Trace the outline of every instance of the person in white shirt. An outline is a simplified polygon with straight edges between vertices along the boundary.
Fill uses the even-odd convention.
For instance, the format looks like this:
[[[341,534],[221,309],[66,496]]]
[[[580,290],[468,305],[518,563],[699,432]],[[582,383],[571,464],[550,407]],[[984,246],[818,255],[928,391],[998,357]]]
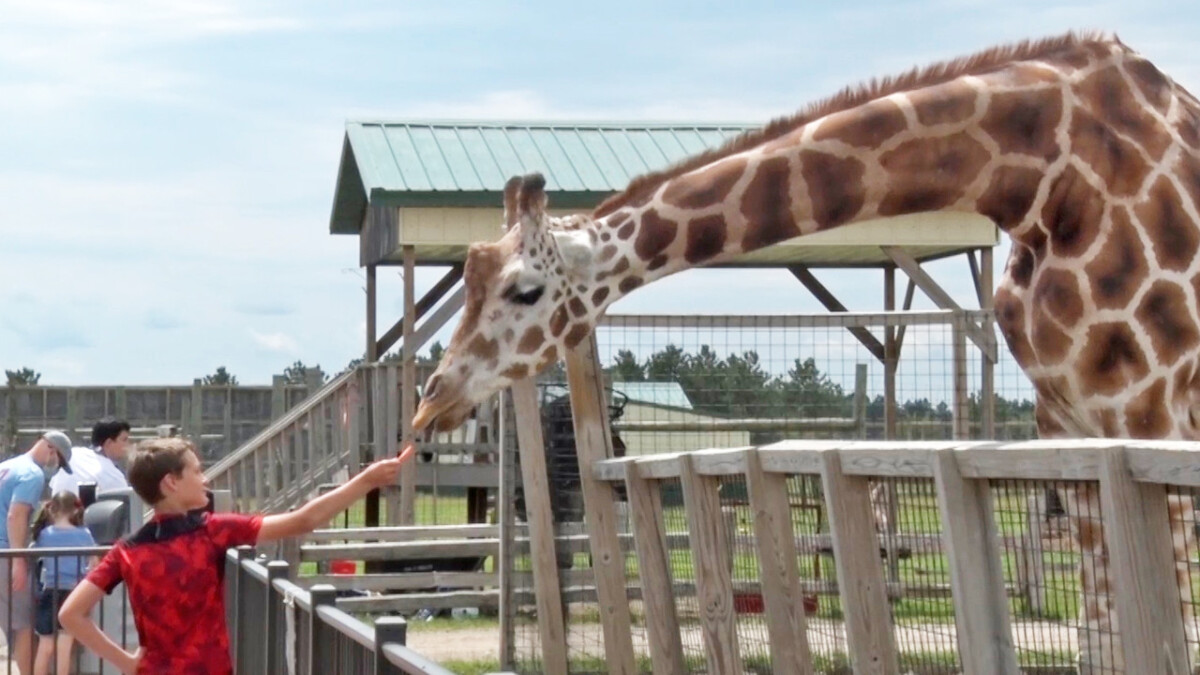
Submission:
[[[126,477],[116,463],[124,461],[129,446],[130,426],[127,421],[105,416],[93,426],[91,440],[92,448],[75,448],[71,455],[69,473],[61,469],[51,478],[49,485],[52,495],[65,490],[78,496],[80,483],[95,483],[97,492],[130,487]]]

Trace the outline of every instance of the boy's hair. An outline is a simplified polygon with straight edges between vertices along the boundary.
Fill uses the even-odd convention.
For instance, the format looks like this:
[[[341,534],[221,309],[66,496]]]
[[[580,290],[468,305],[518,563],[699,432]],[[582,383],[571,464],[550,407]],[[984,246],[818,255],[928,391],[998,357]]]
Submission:
[[[95,423],[92,429],[91,442],[93,447],[101,447],[106,441],[118,438],[121,432],[131,433],[131,425],[125,420],[115,418],[111,416],[106,416]]]
[[[159,485],[167,474],[179,476],[186,466],[184,458],[187,452],[195,453],[195,445],[185,438],[172,437],[150,439],[140,442],[134,450],[128,464],[127,477],[132,488],[147,504],[154,505],[164,498]]]
[[[82,502],[76,494],[68,491],[59,491],[44,503],[33,527],[32,540],[36,541],[41,532],[55,520],[61,517],[66,517],[72,525],[77,527],[82,526],[83,522],[84,507]]]

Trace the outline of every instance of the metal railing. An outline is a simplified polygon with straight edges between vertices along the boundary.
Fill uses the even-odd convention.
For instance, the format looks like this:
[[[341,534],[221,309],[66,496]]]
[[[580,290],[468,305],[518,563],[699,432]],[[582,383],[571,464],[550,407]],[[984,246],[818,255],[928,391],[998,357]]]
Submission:
[[[226,563],[226,608],[236,672],[241,674],[264,673],[286,673],[290,675],[337,673],[345,675],[388,675],[411,674],[449,675],[453,673],[406,647],[406,623],[401,617],[379,617],[372,628],[334,606],[335,589],[328,585],[318,585],[307,591],[287,580],[288,564],[281,561],[255,562],[248,547],[228,552]]]

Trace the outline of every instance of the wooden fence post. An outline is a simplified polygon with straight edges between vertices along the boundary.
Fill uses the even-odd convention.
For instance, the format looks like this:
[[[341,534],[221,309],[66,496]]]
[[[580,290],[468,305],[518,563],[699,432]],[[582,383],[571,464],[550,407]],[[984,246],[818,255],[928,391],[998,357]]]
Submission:
[[[838,578],[838,586],[844,614],[848,646],[855,675],[899,675],[898,654],[893,624],[886,595],[885,582],[874,525],[874,515],[870,505],[869,478],[862,476],[848,476],[842,472],[840,455],[837,450],[827,450],[822,455],[822,479]]]
[[[537,618],[543,653],[543,669],[551,675],[564,675],[568,672],[567,649],[561,589],[555,552],[553,521],[536,384],[532,377],[515,383],[510,388],[515,410],[526,513],[529,531],[530,556],[534,579]]]
[[[307,617],[309,622],[308,671],[302,675],[322,675],[335,672],[337,665],[333,663],[334,647],[334,641],[331,630],[318,616],[318,608],[324,606],[333,607],[336,599],[336,588],[328,584],[317,584],[310,589],[310,612]]]
[[[943,538],[951,579],[959,652],[964,672],[1016,675],[1019,671],[1012,637],[1008,606],[990,490],[986,480],[963,479],[953,449],[934,452],[933,465],[939,505],[944,526]]]
[[[632,461],[625,464],[625,479],[640,574],[643,601],[653,672],[668,675],[685,675],[688,671],[684,658],[670,571],[662,509],[660,483],[644,478],[637,463]]]
[[[383,652],[384,644],[391,643],[402,645],[406,645],[407,624],[402,617],[389,617],[378,617],[374,622],[375,634],[374,646],[375,652],[375,664],[374,675],[402,675],[401,669],[391,664],[386,658]]]
[[[1122,648],[1125,663],[1133,672],[1168,673],[1173,664],[1185,664],[1189,662],[1175,571],[1176,563],[1165,485],[1135,482],[1127,466],[1124,447],[1107,448],[1102,456],[1100,488],[1101,506],[1112,581],[1110,592],[1114,594],[1120,629],[1117,636]],[[1190,521],[1179,525],[1192,527]]]

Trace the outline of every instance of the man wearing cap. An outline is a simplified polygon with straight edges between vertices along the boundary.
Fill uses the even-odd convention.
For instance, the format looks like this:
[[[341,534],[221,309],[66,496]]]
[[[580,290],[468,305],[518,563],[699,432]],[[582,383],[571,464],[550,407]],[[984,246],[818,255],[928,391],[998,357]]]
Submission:
[[[39,502],[46,484],[46,474],[42,469],[56,463],[69,471],[72,446],[69,436],[59,431],[48,431],[25,453],[0,463],[0,525],[0,549],[23,549],[28,547],[31,519],[35,505]],[[31,566],[26,558],[19,557],[0,561],[0,623],[4,629],[10,648],[10,656],[15,659],[21,675],[28,675],[32,668],[33,585]]]

